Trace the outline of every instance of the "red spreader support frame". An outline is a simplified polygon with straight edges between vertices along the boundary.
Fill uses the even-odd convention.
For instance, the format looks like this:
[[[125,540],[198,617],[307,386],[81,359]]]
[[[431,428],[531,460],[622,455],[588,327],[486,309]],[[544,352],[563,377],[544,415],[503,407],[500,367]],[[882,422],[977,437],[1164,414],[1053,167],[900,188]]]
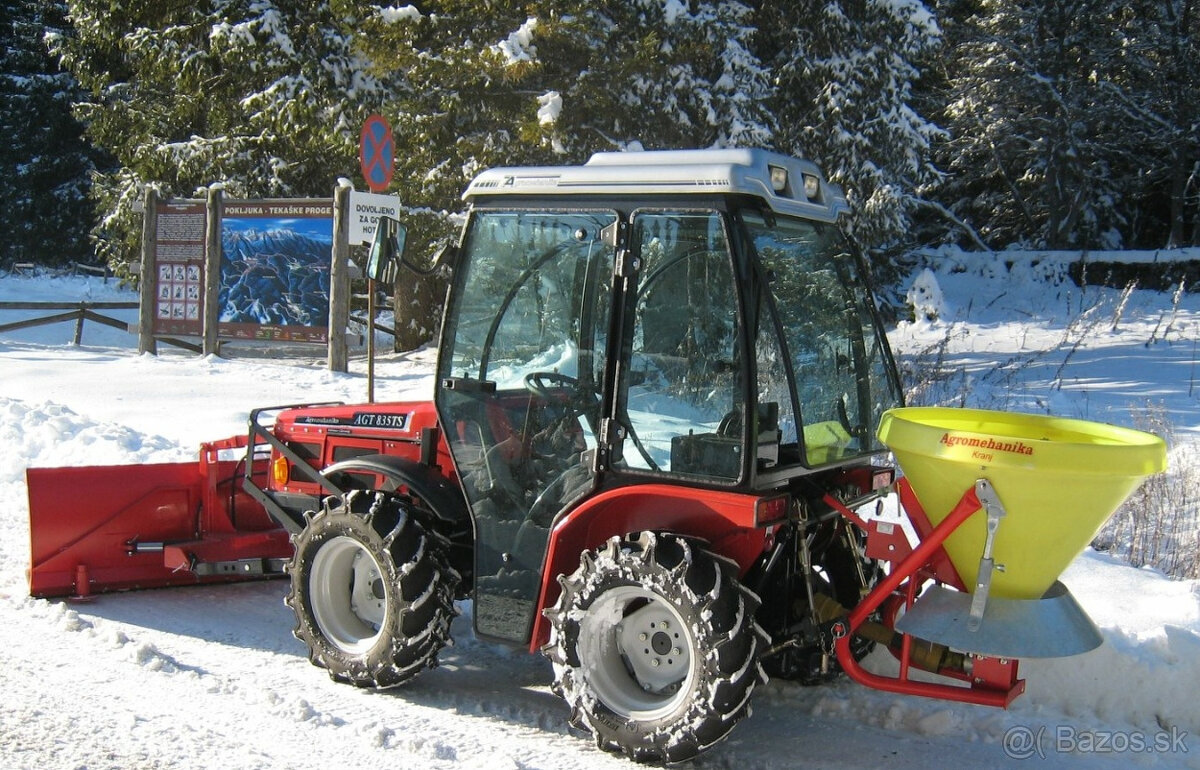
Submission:
[[[936,673],[964,682],[970,686],[910,680],[912,635],[903,634],[899,652],[893,650],[900,662],[899,674],[895,678],[872,673],[860,666],[851,651],[851,637],[874,612],[891,600],[901,601],[906,609],[913,605],[922,586],[932,580],[965,591],[962,581],[942,546],[946,539],[983,506],[973,486],[967,490],[953,509],[941,523],[933,527],[906,479],[901,478],[895,483],[902,507],[918,534],[919,541],[915,549],[895,524],[873,520],[864,520],[833,497],[827,495],[824,500],[847,519],[867,533],[867,554],[892,562],[892,568],[846,617],[841,628],[835,628],[835,650],[839,664],[852,679],[866,686],[885,691],[1005,708],[1025,690],[1025,681],[1018,678],[1018,659],[971,655],[971,672],[944,669]],[[885,611],[884,622],[890,627],[897,613]]]

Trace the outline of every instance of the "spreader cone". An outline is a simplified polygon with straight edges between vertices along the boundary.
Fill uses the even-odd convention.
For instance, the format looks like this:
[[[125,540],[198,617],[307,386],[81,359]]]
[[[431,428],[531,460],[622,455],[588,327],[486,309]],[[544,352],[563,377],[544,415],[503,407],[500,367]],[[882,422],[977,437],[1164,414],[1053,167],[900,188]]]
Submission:
[[[1088,421],[996,411],[932,407],[890,409],[881,419],[878,436],[891,450],[925,512],[935,526],[946,517],[966,491],[982,478],[990,481],[1006,512],[996,531],[992,556],[997,569],[991,576],[992,596],[1019,599],[1040,599],[1074,558],[1091,542],[1102,526],[1147,476],[1166,470],[1166,447],[1161,438],[1145,432]],[[972,516],[945,541],[945,550],[967,586],[975,586],[986,536],[986,517],[982,512]]]

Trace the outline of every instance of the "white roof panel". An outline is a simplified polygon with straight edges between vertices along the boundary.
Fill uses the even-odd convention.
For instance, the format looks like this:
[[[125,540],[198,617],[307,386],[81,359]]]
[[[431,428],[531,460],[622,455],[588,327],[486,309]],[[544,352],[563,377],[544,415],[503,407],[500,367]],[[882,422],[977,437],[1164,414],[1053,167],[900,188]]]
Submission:
[[[463,196],[465,200],[475,202],[494,196],[523,195],[626,195],[736,194],[750,195],[764,200],[773,211],[831,222],[848,207],[841,190],[828,182],[813,162],[757,149],[716,149],[595,154],[584,166],[496,168],[483,172],[471,182]],[[787,183],[782,191],[774,191],[771,181],[772,167],[787,171]],[[804,195],[803,176],[815,177],[819,182],[819,192],[811,200]]]

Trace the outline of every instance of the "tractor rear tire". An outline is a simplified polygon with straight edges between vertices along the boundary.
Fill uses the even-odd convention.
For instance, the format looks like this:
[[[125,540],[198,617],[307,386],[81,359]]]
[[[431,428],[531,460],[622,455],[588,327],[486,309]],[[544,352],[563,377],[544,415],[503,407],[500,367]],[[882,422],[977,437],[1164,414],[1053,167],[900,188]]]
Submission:
[[[767,679],[756,659],[768,638],[753,620],[759,599],[738,583],[735,566],[683,538],[642,532],[635,539],[613,539],[596,551],[584,554],[577,572],[560,580],[563,591],[557,605],[546,613],[551,623],[550,642],[542,649],[554,667],[554,689],[572,708],[572,723],[593,733],[599,748],[645,762],[679,762],[689,760],[728,735],[738,721],[750,713],[749,700],[756,686]]]
[[[383,688],[400,685],[427,668],[436,666],[438,653],[450,640],[449,626],[454,614],[453,597],[459,576],[448,564],[448,542],[419,519],[416,507],[403,497],[380,492],[354,491],[343,499],[330,498],[293,540],[294,554],[288,566],[291,584],[287,602],[298,620],[293,634],[308,647],[311,662],[328,670],[332,679],[362,687]]]

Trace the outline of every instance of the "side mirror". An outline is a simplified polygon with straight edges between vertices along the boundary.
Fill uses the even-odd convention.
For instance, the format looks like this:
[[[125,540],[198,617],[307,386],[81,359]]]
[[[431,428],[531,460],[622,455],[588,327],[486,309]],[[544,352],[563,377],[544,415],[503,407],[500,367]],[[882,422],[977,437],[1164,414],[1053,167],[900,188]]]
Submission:
[[[371,280],[389,285],[395,283],[398,267],[403,258],[407,229],[397,220],[382,215],[378,220],[374,237],[370,249],[366,266],[366,276]]]

